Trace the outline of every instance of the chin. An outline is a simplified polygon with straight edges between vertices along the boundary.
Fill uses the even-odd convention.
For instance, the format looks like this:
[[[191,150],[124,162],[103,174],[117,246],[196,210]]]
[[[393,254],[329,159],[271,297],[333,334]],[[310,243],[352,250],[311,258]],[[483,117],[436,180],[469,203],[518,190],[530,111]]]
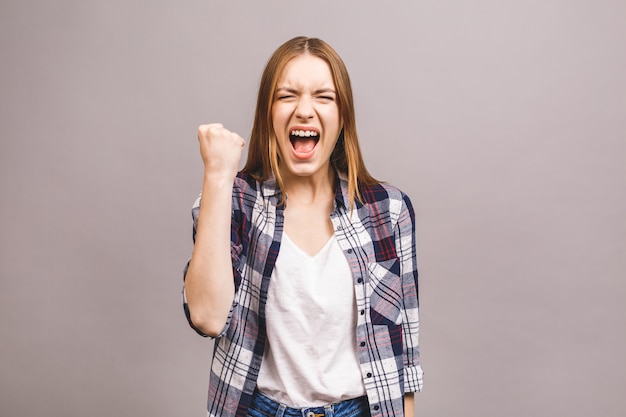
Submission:
[[[287,172],[291,175],[299,177],[311,177],[317,175],[322,175],[327,173],[330,168],[329,165],[320,165],[310,162],[302,163],[301,161],[296,163],[286,164]]]
[[[311,167],[288,167],[288,171],[290,175],[292,175],[300,177],[306,177],[314,175],[314,174],[319,171]]]

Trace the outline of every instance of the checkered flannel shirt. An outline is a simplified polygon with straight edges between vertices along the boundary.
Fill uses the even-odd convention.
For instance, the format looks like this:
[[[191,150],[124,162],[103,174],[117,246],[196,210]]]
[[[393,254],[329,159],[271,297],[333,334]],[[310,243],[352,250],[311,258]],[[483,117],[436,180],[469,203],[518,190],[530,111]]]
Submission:
[[[347,259],[353,274],[357,311],[356,337],[359,361],[372,417],[403,416],[404,393],[422,391],[422,371],[419,358],[418,335],[419,330],[417,272],[415,245],[415,216],[409,197],[395,188],[385,184],[360,188],[363,201],[355,201],[354,210],[350,210],[346,178],[340,174],[331,219],[337,240]],[[232,202],[231,251],[236,292],[227,322],[215,341],[209,381],[208,416],[225,417],[233,416],[244,417],[254,392],[266,342],[265,307],[270,280],[280,247],[284,220],[280,189],[273,178],[262,183],[241,172],[234,181]],[[192,208],[194,242],[201,199],[200,195]],[[183,287],[184,310],[191,326],[204,336],[192,323]]]

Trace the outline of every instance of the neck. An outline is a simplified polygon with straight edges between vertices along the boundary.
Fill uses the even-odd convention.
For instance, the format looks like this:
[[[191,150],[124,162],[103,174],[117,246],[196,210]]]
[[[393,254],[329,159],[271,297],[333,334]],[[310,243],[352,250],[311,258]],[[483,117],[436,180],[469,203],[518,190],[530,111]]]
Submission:
[[[335,193],[336,172],[330,165],[328,171],[323,172],[310,176],[299,176],[286,172],[282,174],[285,190],[289,201],[310,204],[324,200],[333,200]]]

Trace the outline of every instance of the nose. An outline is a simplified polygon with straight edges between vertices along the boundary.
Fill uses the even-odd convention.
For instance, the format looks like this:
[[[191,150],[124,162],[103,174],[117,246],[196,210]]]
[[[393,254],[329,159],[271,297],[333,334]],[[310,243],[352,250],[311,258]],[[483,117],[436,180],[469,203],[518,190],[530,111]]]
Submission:
[[[297,106],[295,112],[295,116],[301,119],[311,119],[314,115],[314,110],[312,104],[311,99],[307,97],[303,97],[298,100]]]

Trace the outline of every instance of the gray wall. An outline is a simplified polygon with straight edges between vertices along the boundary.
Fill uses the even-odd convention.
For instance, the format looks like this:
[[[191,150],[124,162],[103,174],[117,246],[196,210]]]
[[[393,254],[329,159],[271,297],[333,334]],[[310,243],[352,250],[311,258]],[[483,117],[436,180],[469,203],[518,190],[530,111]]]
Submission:
[[[357,102],[357,116],[365,157],[373,174],[404,189],[416,204],[421,275],[422,347],[426,391],[417,396],[417,416],[622,416],[626,414],[626,279],[626,24],[626,3],[620,0],[434,1],[197,1],[181,2],[125,0],[37,1],[2,0],[0,7],[0,416],[204,416],[211,342],[196,336],[186,325],[180,303],[182,269],[191,251],[191,206],[201,186],[202,168],[195,133],[199,123],[218,121],[247,137],[260,73],[271,51],[296,34],[319,36],[335,46],[351,70]]]

